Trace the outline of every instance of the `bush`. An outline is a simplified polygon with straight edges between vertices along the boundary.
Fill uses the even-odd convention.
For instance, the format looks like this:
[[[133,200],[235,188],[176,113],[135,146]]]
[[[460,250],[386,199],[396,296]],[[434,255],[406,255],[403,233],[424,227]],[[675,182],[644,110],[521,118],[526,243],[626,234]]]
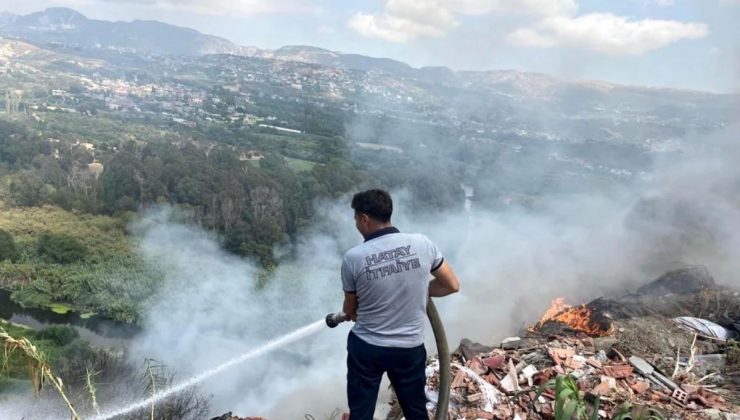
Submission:
[[[47,187],[39,176],[33,172],[29,171],[22,171],[13,176],[9,188],[10,196],[16,205],[25,207],[41,205],[46,202],[48,194]]]
[[[65,264],[82,260],[87,256],[88,252],[87,247],[77,239],[68,235],[62,234],[55,234],[45,233],[39,237],[37,247],[37,252],[41,257],[45,258],[54,263]]]
[[[71,361],[75,360],[88,361],[92,360],[96,355],[95,351],[89,344],[89,343],[81,339],[73,339],[70,343],[63,348],[60,354],[60,357]],[[76,334],[76,330],[72,329]]]
[[[19,258],[20,254],[13,237],[9,232],[0,229],[0,261],[8,260],[15,261]]]
[[[52,302],[52,291],[49,285],[38,279],[33,279],[29,285],[15,290],[11,293],[11,300],[25,307],[36,308],[47,308]]]
[[[71,327],[62,325],[54,325],[45,328],[37,332],[36,338],[48,340],[59,346],[65,346],[71,343],[76,339],[79,338],[79,334],[77,330]]]

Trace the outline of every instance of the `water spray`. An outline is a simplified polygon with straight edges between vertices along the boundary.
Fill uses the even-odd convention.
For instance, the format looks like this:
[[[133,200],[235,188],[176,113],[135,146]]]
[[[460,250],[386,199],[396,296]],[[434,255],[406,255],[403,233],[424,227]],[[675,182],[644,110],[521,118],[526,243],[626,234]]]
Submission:
[[[148,407],[189,388],[223,371],[248,360],[265,354],[288,344],[319,332],[323,327],[325,320],[320,320],[278,338],[274,339],[259,347],[234,358],[220,365],[210,369],[175,386],[160,391],[148,398],[117,410],[103,413],[93,418],[95,420],[106,420],[134,412]]]
[[[448,420],[448,415],[449,397],[450,393],[451,373],[450,358],[448,345],[445,330],[438,312],[431,298],[427,300],[427,313],[435,338],[438,353],[440,377],[438,399],[435,420]],[[330,328],[334,328],[343,322],[351,320],[345,313],[341,312],[331,313],[326,316],[325,321],[326,325]]]
[[[131,413],[146,408],[193,386],[232,367],[251,359],[263,355],[288,344],[319,332],[324,324],[333,329],[343,322],[351,320],[344,312],[329,313],[324,320],[317,321],[285,335],[270,341],[260,347],[247,352],[176,385],[158,392],[148,398],[119,409],[103,413],[93,418],[95,420],[106,420]],[[427,305],[427,312],[435,337],[440,363],[440,381],[436,420],[446,420],[449,400],[450,374],[450,365],[449,352],[445,332],[441,320],[431,299],[429,299]]]

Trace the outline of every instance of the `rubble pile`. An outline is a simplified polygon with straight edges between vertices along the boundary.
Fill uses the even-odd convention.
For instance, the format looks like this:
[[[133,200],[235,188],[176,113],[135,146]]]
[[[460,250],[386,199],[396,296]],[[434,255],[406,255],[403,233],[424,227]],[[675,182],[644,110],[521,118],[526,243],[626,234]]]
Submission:
[[[740,420],[740,292],[716,286],[707,269],[701,266],[691,266],[668,272],[632,293],[615,298],[599,298],[586,304],[570,306],[562,299],[556,299],[539,322],[494,346],[487,346],[464,339],[451,357],[452,377],[448,418],[452,420],[471,419],[557,420],[594,418],[664,420],[675,419]],[[427,366],[426,392],[430,419],[434,419],[439,387],[439,360],[430,359]],[[386,420],[403,420],[399,404],[393,400]],[[266,420],[260,417],[239,418],[229,413],[211,420]],[[340,419],[349,420],[345,412]]]
[[[210,420],[268,420],[262,417],[239,417],[235,415],[232,414],[232,412],[228,412],[218,417],[214,417]]]
[[[557,300],[540,322],[516,337],[508,338],[493,348],[463,340],[452,356],[452,376],[449,419],[554,419],[565,403],[572,401],[578,415],[591,417],[595,406],[600,418],[701,419],[740,419],[740,346],[734,341],[740,326],[740,295],[736,292],[717,288],[704,267],[687,267],[666,274],[632,294],[614,300],[598,299],[585,305],[571,307]],[[434,414],[439,379],[438,360],[430,360],[427,369],[427,393],[430,416]],[[402,419],[398,403],[393,404],[388,420]],[[567,387],[574,391],[561,398],[555,396]]]

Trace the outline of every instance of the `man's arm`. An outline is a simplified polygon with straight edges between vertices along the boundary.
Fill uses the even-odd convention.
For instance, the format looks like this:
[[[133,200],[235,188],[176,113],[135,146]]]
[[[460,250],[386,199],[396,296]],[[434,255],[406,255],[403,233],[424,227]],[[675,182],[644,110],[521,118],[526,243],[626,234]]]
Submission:
[[[443,297],[458,292],[460,288],[458,279],[451,267],[446,261],[443,261],[440,267],[430,273],[435,277],[429,284],[429,297]]]
[[[349,320],[356,321],[358,303],[358,299],[356,293],[345,292],[344,295],[343,311],[347,316]]]

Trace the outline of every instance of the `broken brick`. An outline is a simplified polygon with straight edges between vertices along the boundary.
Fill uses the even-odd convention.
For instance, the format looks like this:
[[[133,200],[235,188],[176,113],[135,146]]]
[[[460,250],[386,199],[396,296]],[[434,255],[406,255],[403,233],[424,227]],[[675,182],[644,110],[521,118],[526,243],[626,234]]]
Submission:
[[[650,384],[648,382],[642,381],[636,381],[636,382],[630,385],[630,387],[635,393],[640,394],[641,394],[645,392],[650,388]]]
[[[554,376],[553,370],[547,369],[546,370],[540,371],[533,375],[533,381],[534,385],[540,386],[547,382],[548,380]]]
[[[486,373],[488,369],[489,368],[485,365],[483,363],[479,357],[475,356],[476,357],[473,357],[469,363],[468,368],[470,369],[478,375],[481,375]]]
[[[498,378],[495,374],[491,373],[486,374],[482,377],[489,383],[497,387],[500,387],[500,382]]]
[[[570,348],[552,348],[552,351],[561,359],[566,359],[575,355],[575,350],[574,350]]]
[[[458,371],[454,378],[452,384],[451,382],[451,387],[452,389],[460,387],[464,385],[464,380],[466,376],[464,372],[462,370]]]
[[[689,384],[682,384],[681,387],[687,394],[694,394],[699,392],[700,388],[701,387]]]
[[[479,391],[478,393],[472,394],[467,396],[466,398],[468,402],[476,402],[480,400],[482,396],[482,395]]]
[[[497,369],[501,368],[504,364],[506,360],[506,356],[502,354],[497,354],[493,356],[483,359],[482,361],[488,368],[492,369]]]
[[[593,357],[590,357],[586,359],[586,363],[593,367],[597,369],[601,369],[602,367],[602,363],[597,359]]]
[[[611,365],[607,366],[603,366],[603,373],[616,379],[620,379],[625,378],[632,376],[634,371],[632,367],[628,365]]]
[[[585,365],[586,359],[582,356],[576,355],[574,355],[567,358],[564,363],[565,366],[571,369],[576,370],[580,369]]]

